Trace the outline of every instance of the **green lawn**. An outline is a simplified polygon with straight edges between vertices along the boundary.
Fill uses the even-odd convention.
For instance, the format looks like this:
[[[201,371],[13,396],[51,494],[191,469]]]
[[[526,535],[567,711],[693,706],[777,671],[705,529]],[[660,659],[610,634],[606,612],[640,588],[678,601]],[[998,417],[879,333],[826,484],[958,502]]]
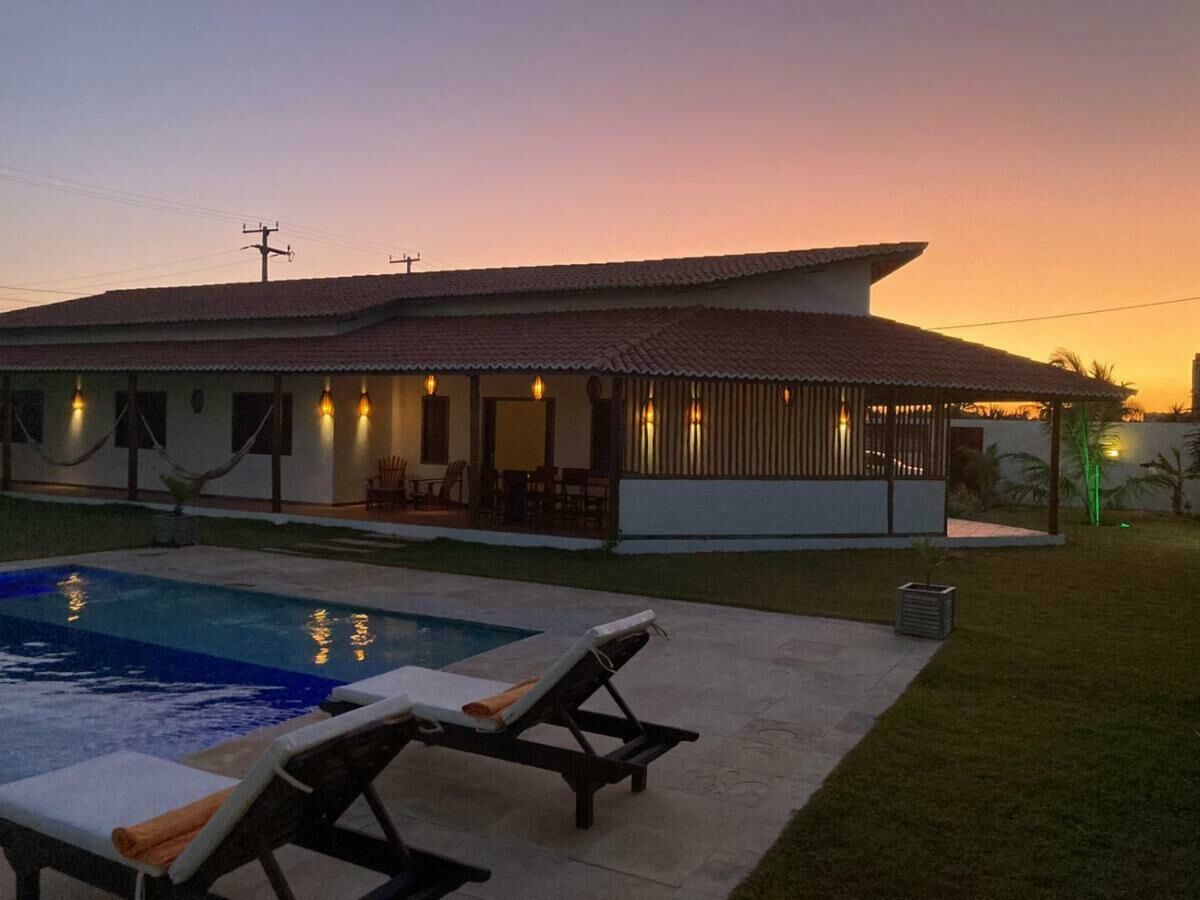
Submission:
[[[848,897],[1200,897],[1200,523],[1168,517],[1113,513],[1132,527],[1091,528],[1069,521],[1067,547],[960,551],[938,577],[959,587],[958,630],[906,692],[805,807],[738,893],[737,898]],[[916,575],[910,551],[867,551],[638,557],[481,547],[441,541],[373,553],[370,562],[575,585],[776,610],[889,622],[895,585]],[[0,560],[145,544],[149,537],[149,514],[128,508],[67,506],[0,499]],[[339,530],[206,518],[201,524],[205,542],[235,547],[283,547],[337,535]],[[1004,509],[991,516],[999,521],[1041,527],[1041,513]]]

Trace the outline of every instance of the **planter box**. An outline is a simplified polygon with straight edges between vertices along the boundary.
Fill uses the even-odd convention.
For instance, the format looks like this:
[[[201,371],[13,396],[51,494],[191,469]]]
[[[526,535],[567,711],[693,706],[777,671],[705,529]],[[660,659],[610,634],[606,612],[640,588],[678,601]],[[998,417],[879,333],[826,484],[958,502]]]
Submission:
[[[188,546],[196,544],[198,539],[198,517],[186,515],[154,515],[154,544],[161,546],[172,546],[177,547]]]
[[[947,638],[953,629],[955,587],[949,586],[909,583],[897,588],[895,628],[897,634],[939,639]]]

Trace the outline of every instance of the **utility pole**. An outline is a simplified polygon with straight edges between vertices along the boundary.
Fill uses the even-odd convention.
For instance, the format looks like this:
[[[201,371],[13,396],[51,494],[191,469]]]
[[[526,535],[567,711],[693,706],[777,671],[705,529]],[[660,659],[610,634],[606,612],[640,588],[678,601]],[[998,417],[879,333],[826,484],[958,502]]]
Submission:
[[[269,245],[269,234],[279,231],[279,222],[273,228],[261,223],[257,228],[248,229],[243,225],[242,234],[261,234],[261,243],[249,245],[240,248],[244,250],[252,248],[259,250],[262,257],[262,282],[268,282],[268,260],[271,255],[278,255],[287,256],[289,263],[295,256],[289,244],[285,250],[274,248]]]
[[[418,254],[414,257],[407,254],[400,258],[393,258],[389,253],[389,264],[406,264],[406,274],[411,274],[412,270],[412,263],[421,260],[419,251]]]

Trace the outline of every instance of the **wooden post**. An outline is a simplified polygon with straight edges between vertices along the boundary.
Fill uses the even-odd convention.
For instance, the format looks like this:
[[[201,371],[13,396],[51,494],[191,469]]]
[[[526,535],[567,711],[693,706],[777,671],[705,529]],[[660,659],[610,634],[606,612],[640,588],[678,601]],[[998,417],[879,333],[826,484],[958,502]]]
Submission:
[[[624,449],[624,427],[625,423],[623,389],[623,379],[615,376],[612,380],[612,394],[610,404],[610,425],[608,511],[609,540],[615,542],[620,540],[620,486]]]
[[[894,503],[897,443],[896,438],[896,406],[894,393],[889,396],[886,407],[885,420],[885,469],[887,481],[887,531],[889,535],[894,533]]]
[[[1059,535],[1060,525],[1060,468],[1061,446],[1061,419],[1062,405],[1060,401],[1056,401],[1051,404],[1050,468],[1048,533],[1052,535]]]
[[[136,373],[129,373],[128,379],[127,393],[128,397],[125,423],[128,446],[127,499],[131,501],[137,501],[139,476],[138,466],[141,425],[137,389],[137,377]]]
[[[0,464],[0,490],[7,491],[12,490],[12,459],[11,452],[13,417],[11,374],[5,373],[0,384],[0,448],[0,456],[2,460]]]
[[[274,378],[273,390],[271,472],[272,490],[271,511],[279,514],[282,510],[281,473],[281,458],[283,427],[283,403],[282,376],[277,374]]]
[[[469,437],[468,484],[469,493],[468,502],[468,525],[473,528],[478,528],[480,524],[480,507],[482,450],[480,376],[472,373],[469,377],[469,412],[470,418]]]

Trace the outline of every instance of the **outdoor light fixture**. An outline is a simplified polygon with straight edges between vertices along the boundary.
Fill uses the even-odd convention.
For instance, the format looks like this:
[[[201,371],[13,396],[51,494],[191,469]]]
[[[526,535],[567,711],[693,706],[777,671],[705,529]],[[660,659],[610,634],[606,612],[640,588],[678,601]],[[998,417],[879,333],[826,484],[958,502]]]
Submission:
[[[1118,447],[1109,445],[1103,449],[1103,453],[1106,458],[1113,459],[1120,459],[1121,453]]]
[[[369,417],[372,407],[368,392],[364,388],[361,392],[357,408],[358,414],[360,418]]]
[[[701,424],[703,416],[701,401],[697,398],[692,400],[688,410],[688,423],[693,426],[697,426]]]
[[[83,393],[80,387],[77,387],[74,391],[71,403],[72,410],[79,411],[85,409],[86,403]]]
[[[850,414],[848,405],[844,398],[840,402],[838,418],[838,427],[841,432],[845,432],[848,428],[850,420]]]
[[[655,419],[655,409],[652,397],[648,399],[643,408],[642,417],[643,424],[649,426],[653,426]]]
[[[332,416],[334,409],[334,404],[332,394],[330,389],[327,386],[323,391],[320,398],[318,406],[319,411],[322,416]]]
[[[588,378],[586,385],[586,393],[590,401],[595,402],[601,399],[603,390],[600,379],[597,376],[593,375]]]
[[[784,406],[790,406],[793,398],[793,388],[789,385],[783,385],[780,390],[780,397]]]
[[[545,388],[545,383],[539,374],[533,380],[531,387],[532,396],[535,401],[539,401],[543,399]]]
[[[438,385],[438,380],[436,374],[430,373],[425,378],[423,384],[426,395],[431,397],[435,395]]]

